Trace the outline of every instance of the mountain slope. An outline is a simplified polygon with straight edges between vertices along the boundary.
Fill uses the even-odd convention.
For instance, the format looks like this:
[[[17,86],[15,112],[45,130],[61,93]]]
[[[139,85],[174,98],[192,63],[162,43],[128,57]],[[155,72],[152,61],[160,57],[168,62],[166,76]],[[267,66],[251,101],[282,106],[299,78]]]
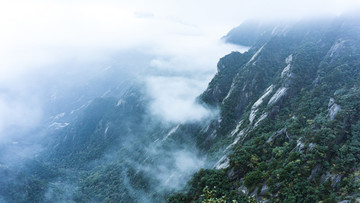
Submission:
[[[234,29],[225,38],[233,43],[253,45],[249,52],[244,54],[232,53],[221,59],[218,65],[218,72],[200,98],[210,106],[219,106],[222,114],[202,136],[213,137],[203,145],[211,155],[222,151],[223,156],[212,170],[199,171],[188,184],[187,193],[172,196],[169,201],[203,201],[203,189],[207,187],[211,190],[216,186],[215,196],[219,198],[224,195],[231,200],[246,201],[247,197],[254,196],[258,200],[264,200],[294,202],[314,202],[322,200],[334,201],[356,199],[360,194],[359,189],[360,183],[359,179],[360,143],[359,131],[360,89],[360,30],[359,17],[349,15],[334,19],[308,22],[305,21],[283,25],[268,25],[260,27],[256,24],[251,27],[247,24]],[[260,28],[263,34],[258,35]],[[242,34],[249,31],[253,33]],[[253,36],[250,40],[247,36]]]

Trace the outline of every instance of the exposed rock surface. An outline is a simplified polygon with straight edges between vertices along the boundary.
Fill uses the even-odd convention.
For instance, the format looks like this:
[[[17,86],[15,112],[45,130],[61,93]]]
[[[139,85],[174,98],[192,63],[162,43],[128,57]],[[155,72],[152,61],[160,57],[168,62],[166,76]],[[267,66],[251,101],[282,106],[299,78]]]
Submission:
[[[330,98],[328,105],[329,119],[332,120],[334,119],[337,113],[341,111],[341,106],[335,103],[335,102],[334,98]]]

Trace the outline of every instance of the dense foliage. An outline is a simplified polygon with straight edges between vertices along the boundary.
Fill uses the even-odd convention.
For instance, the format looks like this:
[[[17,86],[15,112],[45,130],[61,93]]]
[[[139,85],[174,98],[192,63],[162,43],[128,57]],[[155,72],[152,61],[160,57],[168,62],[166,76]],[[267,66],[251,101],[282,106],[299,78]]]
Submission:
[[[240,67],[232,71],[233,82],[226,98],[221,98],[218,104],[222,108],[221,123],[216,127],[223,141],[242,131],[241,138],[233,148],[232,152],[224,151],[229,160],[229,164],[221,169],[206,171],[202,170],[193,176],[184,192],[172,196],[169,202],[182,200],[202,201],[201,191],[208,188],[215,188],[221,193],[213,193],[214,198],[224,197],[229,201],[250,202],[249,197],[256,197],[257,201],[269,199],[274,202],[335,202],[343,199],[353,201],[360,196],[360,162],[359,155],[360,139],[359,135],[360,113],[360,25],[352,18],[346,16],[334,22],[329,21],[319,24],[297,24],[284,35],[277,35],[270,37],[266,34],[259,40],[260,45],[253,49],[253,54],[260,49],[257,59],[251,64],[240,61],[234,62],[233,67]],[[248,121],[252,106],[270,84],[286,89],[286,94],[273,105],[259,105],[257,112],[265,112],[268,117],[256,126]],[[291,54],[291,73],[284,77],[282,71],[286,65],[279,59],[283,60]],[[231,31],[229,38],[231,42],[237,42],[234,36],[242,27]],[[220,151],[225,149],[214,143],[209,151]],[[220,86],[209,85],[208,90],[203,94],[208,94]],[[212,82],[221,78],[221,69]],[[240,128],[234,131],[236,124],[241,123]],[[242,43],[246,39],[240,37],[238,43]],[[265,98],[263,103],[268,103],[270,98]],[[219,179],[218,174],[225,174]],[[263,27],[265,34],[268,28]],[[256,113],[256,118],[261,115]],[[203,179],[210,180],[206,183]]]

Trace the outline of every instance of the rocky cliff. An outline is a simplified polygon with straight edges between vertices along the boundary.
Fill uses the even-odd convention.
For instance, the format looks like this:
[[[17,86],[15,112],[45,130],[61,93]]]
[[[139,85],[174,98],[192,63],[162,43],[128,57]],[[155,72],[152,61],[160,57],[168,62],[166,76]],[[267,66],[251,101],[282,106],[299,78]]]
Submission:
[[[218,64],[218,71],[201,98],[207,105],[222,109],[218,119],[213,121],[202,133],[208,139],[199,146],[207,150],[209,157],[218,160],[213,169],[198,171],[189,182],[186,192],[171,197],[168,201],[204,201],[211,195],[213,199],[244,202],[242,201],[306,202],[354,200],[359,197],[360,147],[359,127],[360,93],[360,30],[359,15],[345,15],[332,19],[327,19],[278,24],[274,23],[264,24],[248,22],[232,30],[224,38],[233,43],[252,46],[250,50],[243,54],[235,52],[223,57]]]

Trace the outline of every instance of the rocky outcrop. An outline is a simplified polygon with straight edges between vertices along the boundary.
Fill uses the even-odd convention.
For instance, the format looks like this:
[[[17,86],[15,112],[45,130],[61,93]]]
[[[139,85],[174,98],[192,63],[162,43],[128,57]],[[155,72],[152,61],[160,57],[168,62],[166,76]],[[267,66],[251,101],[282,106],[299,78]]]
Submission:
[[[266,98],[272,93],[273,89],[273,85],[272,85],[268,87],[263,95],[255,102],[251,108],[251,110],[249,118],[250,123],[251,125],[254,120],[256,116],[257,111],[258,113],[258,108],[263,102],[265,98]]]
[[[284,128],[276,132],[271,136],[270,136],[266,142],[269,143],[271,143],[275,141],[281,136],[285,136],[288,140],[291,140],[291,137],[287,132],[286,128]]]
[[[330,98],[328,105],[328,115],[330,120],[333,120],[337,114],[337,113],[341,111],[341,106],[335,103],[335,102],[334,98]]]
[[[311,174],[308,178],[308,181],[313,181],[316,177],[321,171],[321,165],[319,164],[317,164],[313,169],[311,172]]]
[[[272,105],[279,101],[286,93],[286,92],[288,88],[284,87],[280,87],[276,92],[270,99],[268,103],[268,105]]]
[[[216,105],[222,102],[228,94],[233,86],[233,82],[234,78],[238,72],[242,70],[242,66],[248,61],[251,56],[248,52],[242,54],[238,52],[233,52],[220,59],[217,65],[217,73],[209,84],[208,87],[205,91],[200,97],[204,102],[210,105]]]
[[[339,185],[342,180],[343,176],[342,174],[333,174],[328,171],[329,172],[327,172],[321,176],[321,182],[323,183],[328,180],[332,183],[331,184],[332,188],[337,189]]]

